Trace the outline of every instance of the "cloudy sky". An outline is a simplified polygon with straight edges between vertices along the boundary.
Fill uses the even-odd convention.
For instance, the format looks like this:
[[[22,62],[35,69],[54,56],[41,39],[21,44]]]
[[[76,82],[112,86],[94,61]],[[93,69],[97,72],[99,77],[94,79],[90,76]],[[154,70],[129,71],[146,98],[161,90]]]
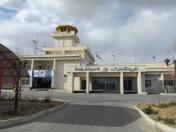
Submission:
[[[33,54],[33,45],[31,40],[36,39],[36,34],[38,34],[39,43],[39,47],[45,45],[48,47],[53,45],[53,40],[49,37],[54,30],[57,24],[69,23],[77,26],[79,32],[78,34],[80,39],[81,45],[88,45],[91,49],[93,53],[97,52],[103,60],[97,60],[97,63],[113,63],[112,51],[116,54],[116,63],[134,63],[136,58],[136,63],[151,63],[163,62],[164,57],[172,57],[176,52],[176,0],[0,0],[0,43],[2,43],[15,51],[19,51],[23,54]],[[156,57],[155,59],[151,58],[154,56]]]

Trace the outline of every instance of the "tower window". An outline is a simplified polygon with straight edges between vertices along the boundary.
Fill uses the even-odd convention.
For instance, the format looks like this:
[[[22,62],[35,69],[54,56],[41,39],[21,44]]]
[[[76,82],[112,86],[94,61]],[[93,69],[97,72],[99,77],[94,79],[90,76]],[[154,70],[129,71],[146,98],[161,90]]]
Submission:
[[[68,28],[68,32],[70,32],[70,28]]]
[[[61,32],[63,32],[63,28],[61,28]]]

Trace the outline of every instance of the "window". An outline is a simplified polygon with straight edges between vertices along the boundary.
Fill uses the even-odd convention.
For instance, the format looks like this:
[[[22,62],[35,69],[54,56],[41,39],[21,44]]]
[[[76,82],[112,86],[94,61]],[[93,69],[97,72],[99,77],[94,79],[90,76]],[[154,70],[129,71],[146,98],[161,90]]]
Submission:
[[[26,81],[26,85],[29,85],[30,80],[28,78]]]
[[[153,85],[152,84],[151,80],[145,80],[145,87],[149,87]]]
[[[65,75],[64,73],[64,77],[67,77],[66,73]]]
[[[174,80],[165,80],[164,83],[165,86],[174,86]]]
[[[21,81],[22,85],[29,85],[30,80],[28,79],[24,79]]]
[[[63,32],[63,26],[61,29],[61,32]]]
[[[23,80],[21,81],[22,85],[25,85],[25,80]]]
[[[51,65],[47,65],[47,70],[51,70],[52,68],[52,66]]]

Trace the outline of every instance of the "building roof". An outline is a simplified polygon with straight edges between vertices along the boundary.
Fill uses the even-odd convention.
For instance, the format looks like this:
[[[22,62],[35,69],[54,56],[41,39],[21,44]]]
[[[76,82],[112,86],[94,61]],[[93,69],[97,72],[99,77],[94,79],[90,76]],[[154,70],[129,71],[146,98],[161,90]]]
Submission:
[[[13,52],[5,46],[1,44],[0,45],[0,62],[1,60],[0,67],[0,72],[1,76],[6,77],[29,77],[28,71],[26,70],[25,65],[15,54],[14,52]],[[19,71],[19,67],[20,65],[20,69]]]
[[[78,30],[75,26],[74,26],[67,24],[61,24],[63,25],[58,25],[56,28],[56,32],[59,28],[66,27],[70,27],[74,29],[77,34]]]

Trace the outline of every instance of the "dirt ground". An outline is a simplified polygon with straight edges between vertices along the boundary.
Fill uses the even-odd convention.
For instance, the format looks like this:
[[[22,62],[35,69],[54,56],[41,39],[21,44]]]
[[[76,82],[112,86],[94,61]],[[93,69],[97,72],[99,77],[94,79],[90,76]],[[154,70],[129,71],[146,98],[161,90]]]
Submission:
[[[18,117],[30,115],[44,110],[55,106],[63,104],[63,102],[54,102],[48,101],[44,102],[46,101],[31,100],[29,101],[25,100],[19,101],[18,108],[18,109],[16,112],[14,109],[14,101],[12,100],[0,100],[0,120],[4,120]]]
[[[175,124],[167,124],[175,127],[176,127],[176,105],[170,106],[162,107],[157,104],[145,103],[141,103],[143,104],[139,104],[136,106],[142,110],[142,111],[150,105],[152,109],[153,110],[157,113],[149,114],[149,115],[151,118],[155,120],[163,123],[163,118],[164,120],[170,118],[168,119],[172,119],[175,120]]]

